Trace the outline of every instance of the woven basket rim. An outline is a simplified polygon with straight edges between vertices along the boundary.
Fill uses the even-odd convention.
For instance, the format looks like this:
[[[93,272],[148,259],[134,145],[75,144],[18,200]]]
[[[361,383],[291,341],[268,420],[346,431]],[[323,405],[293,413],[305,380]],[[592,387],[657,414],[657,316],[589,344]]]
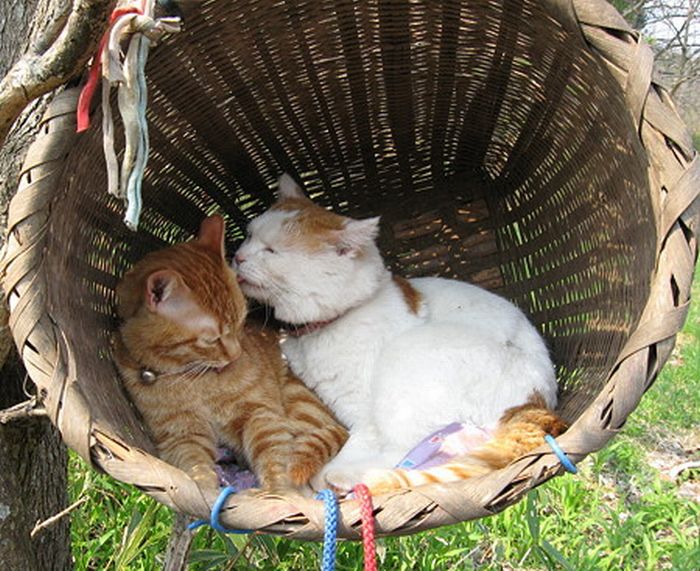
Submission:
[[[651,192],[666,196],[656,216],[658,239],[655,268],[648,299],[640,320],[617,359],[607,383],[596,399],[558,441],[575,463],[602,447],[618,430],[657,375],[669,355],[687,313],[697,245],[695,235],[699,213],[700,165],[688,134],[667,93],[651,79],[651,50],[606,0],[542,0],[566,29],[579,33],[619,80],[643,145],[649,131],[667,143],[645,148],[653,166]],[[94,465],[120,480],[135,484],[171,508],[199,517],[207,517],[214,498],[205,498],[187,475],[140,450],[128,446],[93,419],[80,393],[70,349],[57,325],[49,318],[45,306],[48,278],[41,260],[51,202],[60,174],[66,152],[75,138],[73,113],[78,91],[74,88],[58,93],[41,123],[51,126],[57,120],[62,129],[40,135],[30,149],[21,172],[18,190],[10,205],[7,250],[4,266],[6,294],[11,304],[10,328],[30,376],[40,389],[61,386],[58,404],[48,412],[52,421],[61,431],[65,442]],[[509,466],[486,477],[445,485],[432,485],[376,497],[377,531],[379,535],[399,535],[496,513],[521,498],[527,491],[564,470],[551,450],[545,445]],[[222,514],[222,523],[233,528],[254,528],[299,539],[320,540],[323,534],[323,503],[303,497],[267,497],[242,495],[231,498]],[[360,510],[356,500],[342,500],[339,537],[359,539]],[[26,175],[39,166],[48,172],[41,180],[32,180]],[[627,68],[621,68],[619,53],[626,53]],[[71,415],[63,414],[70,404]]]

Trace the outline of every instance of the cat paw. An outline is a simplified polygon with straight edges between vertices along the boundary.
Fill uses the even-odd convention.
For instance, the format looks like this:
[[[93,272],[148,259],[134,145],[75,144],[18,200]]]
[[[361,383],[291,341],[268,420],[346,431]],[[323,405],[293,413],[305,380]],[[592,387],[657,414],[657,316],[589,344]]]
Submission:
[[[282,474],[275,474],[271,476],[260,475],[260,491],[265,494],[272,495],[279,497],[284,497],[298,493],[299,486],[292,482],[288,473],[284,473]]]
[[[302,457],[294,455],[290,461],[288,470],[291,481],[294,485],[300,487],[308,485],[314,475],[318,473],[322,466],[322,464],[317,459],[309,458],[308,455]]]
[[[320,491],[328,487],[325,480],[325,472],[319,472],[314,476],[310,479],[309,484],[312,489],[316,492]]]
[[[340,494],[347,494],[358,484],[362,481],[362,474],[354,471],[342,470],[330,470],[325,473],[325,487],[329,487],[337,493]]]

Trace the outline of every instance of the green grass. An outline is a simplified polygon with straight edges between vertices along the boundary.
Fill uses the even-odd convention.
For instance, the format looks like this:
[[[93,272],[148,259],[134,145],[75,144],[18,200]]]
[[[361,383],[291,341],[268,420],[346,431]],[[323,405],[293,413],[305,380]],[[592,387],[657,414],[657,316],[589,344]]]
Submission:
[[[690,571],[700,569],[700,507],[697,502],[683,497],[680,489],[698,478],[697,470],[682,475],[679,481],[672,481],[654,466],[698,459],[700,400],[700,302],[694,303],[676,351],[621,433],[603,450],[581,462],[579,475],[558,477],[530,493],[525,500],[495,516],[401,538],[379,539],[377,548],[382,569],[394,571],[461,570],[513,570],[556,569],[589,571],[674,569]],[[131,488],[89,469],[75,454],[70,460],[70,489],[74,500],[87,494],[88,500],[72,514],[73,549],[76,569],[152,570],[161,567],[173,514],[166,508]],[[206,527],[197,532],[190,560],[190,570],[229,569],[305,570],[319,568],[321,545],[263,536],[223,536]],[[339,545],[337,564],[338,571],[362,569],[362,549],[356,542]],[[700,298],[700,270],[694,283],[694,299]],[[683,444],[692,450],[683,452]]]

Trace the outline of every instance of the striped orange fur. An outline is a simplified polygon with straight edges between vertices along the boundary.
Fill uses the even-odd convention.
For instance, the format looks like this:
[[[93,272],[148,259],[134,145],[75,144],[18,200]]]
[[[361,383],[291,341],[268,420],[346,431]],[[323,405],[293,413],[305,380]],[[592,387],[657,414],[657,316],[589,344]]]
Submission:
[[[217,444],[229,446],[242,455],[252,468],[264,488],[278,490],[302,486],[339,450],[347,438],[347,433],[315,395],[291,374],[282,358],[276,334],[246,323],[246,303],[237,283],[235,274],[225,262],[223,244],[223,218],[212,216],[203,222],[197,239],[148,254],[128,272],[117,287],[118,313],[122,323],[114,337],[113,354],[127,390],[139,410],[163,459],[188,472],[202,487],[217,488],[218,481],[214,468]],[[144,382],[142,373],[146,369],[155,375],[154,382]]]
[[[393,490],[419,486],[434,483],[447,483],[483,475],[506,466],[513,461],[543,444],[545,434],[557,436],[566,430],[566,424],[556,413],[546,407],[545,400],[536,392],[525,404],[506,410],[500,420],[492,439],[468,454],[457,458],[450,462],[423,470],[371,470],[364,476],[363,480],[373,494],[386,493]]]

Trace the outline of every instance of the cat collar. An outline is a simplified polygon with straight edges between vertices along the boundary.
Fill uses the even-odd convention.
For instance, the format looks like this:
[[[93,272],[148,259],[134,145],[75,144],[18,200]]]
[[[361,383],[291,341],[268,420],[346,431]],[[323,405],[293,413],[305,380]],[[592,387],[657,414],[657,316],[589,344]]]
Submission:
[[[158,376],[154,371],[146,368],[142,367],[139,373],[141,381],[145,384],[151,384],[155,382]]]
[[[286,327],[287,334],[292,337],[300,337],[315,332],[336,321],[340,316],[324,321],[313,321],[299,326],[293,325],[289,327]]]

